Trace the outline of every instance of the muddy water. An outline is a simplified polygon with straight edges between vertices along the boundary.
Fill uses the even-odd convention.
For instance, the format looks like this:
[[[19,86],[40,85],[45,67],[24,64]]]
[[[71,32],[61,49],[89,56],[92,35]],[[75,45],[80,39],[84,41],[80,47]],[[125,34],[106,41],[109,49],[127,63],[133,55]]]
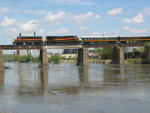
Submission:
[[[30,63],[25,63],[21,64],[17,63],[6,63],[6,66],[10,66],[11,69],[4,70],[0,69],[0,113],[150,113],[150,65],[118,65],[106,64],[108,65],[100,64],[91,64],[87,67],[79,67],[74,64],[66,64],[54,65],[50,64],[49,68],[39,69],[36,64]]]

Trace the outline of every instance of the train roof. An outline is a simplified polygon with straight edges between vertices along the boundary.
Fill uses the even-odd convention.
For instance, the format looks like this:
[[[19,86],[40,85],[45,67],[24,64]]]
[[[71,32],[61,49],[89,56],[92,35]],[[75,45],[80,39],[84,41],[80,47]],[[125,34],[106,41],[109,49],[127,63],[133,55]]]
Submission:
[[[20,36],[23,37],[43,37],[41,36]]]
[[[81,38],[108,38],[117,37],[119,36],[81,36]]]
[[[48,37],[78,37],[75,35],[69,35],[59,36],[55,35],[57,36],[45,36]]]
[[[145,36],[147,35],[143,36],[119,36],[122,37],[142,37],[140,38],[145,37],[150,37],[150,36]]]
[[[81,36],[81,38],[112,38],[121,37],[119,38],[124,37],[129,38],[127,37],[131,38],[134,37],[132,38],[137,37],[142,37],[140,38],[145,37],[150,37],[150,36]]]

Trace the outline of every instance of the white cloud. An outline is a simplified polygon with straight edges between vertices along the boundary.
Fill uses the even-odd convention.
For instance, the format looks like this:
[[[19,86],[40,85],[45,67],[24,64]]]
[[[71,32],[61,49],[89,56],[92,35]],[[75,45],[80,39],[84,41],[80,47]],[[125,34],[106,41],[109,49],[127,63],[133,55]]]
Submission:
[[[80,25],[79,30],[87,30],[87,27],[85,26],[81,26]]]
[[[81,1],[79,0],[48,0],[51,1],[59,2],[66,3],[75,3]]]
[[[143,9],[142,14],[145,15],[150,15],[150,7],[147,7]]]
[[[145,33],[147,31],[145,30],[141,30],[133,28],[128,27],[130,26],[127,26],[123,27],[123,29],[128,31],[132,33]]]
[[[53,14],[50,12],[46,15],[45,19],[48,21],[53,22],[58,21],[64,18],[66,14],[66,12],[62,11],[59,12],[55,14]]]
[[[14,24],[15,24],[16,20],[11,18],[8,18],[7,16],[5,17],[4,18],[4,19],[1,23],[2,26],[5,27],[10,26]]]
[[[93,12],[87,12],[86,14],[76,15],[75,19],[79,20],[83,20],[88,19],[94,15]]]
[[[24,10],[21,12],[24,12],[30,14],[38,15],[41,14],[45,14],[49,12],[46,10]],[[19,11],[20,11],[20,10],[19,9]]]
[[[45,29],[39,29],[38,34],[40,35],[44,35],[45,31]]]
[[[138,14],[137,16],[130,18],[132,19],[128,18],[122,20],[126,23],[144,23],[144,18],[142,14]]]
[[[100,15],[96,14],[98,15],[95,15],[95,19],[100,19]]]
[[[94,5],[95,3],[88,0],[45,0],[49,2],[47,3],[51,3],[60,4],[61,3],[62,4],[75,5],[73,4],[78,5]]]
[[[21,30],[22,29],[25,31],[35,31],[33,30],[37,29],[37,25],[35,24],[39,21],[37,20],[32,20],[30,21],[29,21],[21,26]]]
[[[1,7],[0,9],[0,13],[6,13],[10,11],[10,9],[6,7]]]
[[[98,32],[94,32],[93,35],[98,36],[101,34]]]
[[[106,13],[111,16],[118,14],[122,14],[123,10],[122,8],[117,8],[112,10],[111,10]]]
[[[78,15],[74,15],[76,16],[74,17],[76,22],[80,24],[83,23],[81,22],[87,20],[92,19],[99,19],[100,17],[100,15],[96,14],[96,15],[92,12],[86,12],[88,13]]]
[[[61,29],[52,30],[48,31],[48,35],[63,35],[68,34],[69,30],[65,28],[59,28]]]

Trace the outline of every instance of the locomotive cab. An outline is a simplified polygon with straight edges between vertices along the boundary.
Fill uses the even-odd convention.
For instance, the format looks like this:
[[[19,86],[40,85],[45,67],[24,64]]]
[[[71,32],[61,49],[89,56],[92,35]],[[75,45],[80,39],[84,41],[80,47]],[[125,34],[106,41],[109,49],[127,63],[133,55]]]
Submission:
[[[19,33],[19,38],[18,36],[15,40],[14,38],[13,45],[42,45],[43,44],[42,37],[43,36],[36,36],[34,32],[34,36],[21,36],[21,33]]]

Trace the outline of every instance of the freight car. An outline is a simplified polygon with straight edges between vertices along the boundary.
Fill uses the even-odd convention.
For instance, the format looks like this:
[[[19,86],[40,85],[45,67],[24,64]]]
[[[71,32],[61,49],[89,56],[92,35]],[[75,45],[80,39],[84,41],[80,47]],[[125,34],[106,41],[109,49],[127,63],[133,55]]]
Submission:
[[[42,37],[43,36],[36,36],[34,32],[34,36],[21,36],[21,32],[19,35],[20,36],[16,38],[18,39],[14,39],[13,44],[14,45],[42,45],[43,44]]]
[[[76,45],[81,44],[82,41],[78,38],[80,37],[74,36],[46,36],[46,40],[44,42],[45,45]]]

